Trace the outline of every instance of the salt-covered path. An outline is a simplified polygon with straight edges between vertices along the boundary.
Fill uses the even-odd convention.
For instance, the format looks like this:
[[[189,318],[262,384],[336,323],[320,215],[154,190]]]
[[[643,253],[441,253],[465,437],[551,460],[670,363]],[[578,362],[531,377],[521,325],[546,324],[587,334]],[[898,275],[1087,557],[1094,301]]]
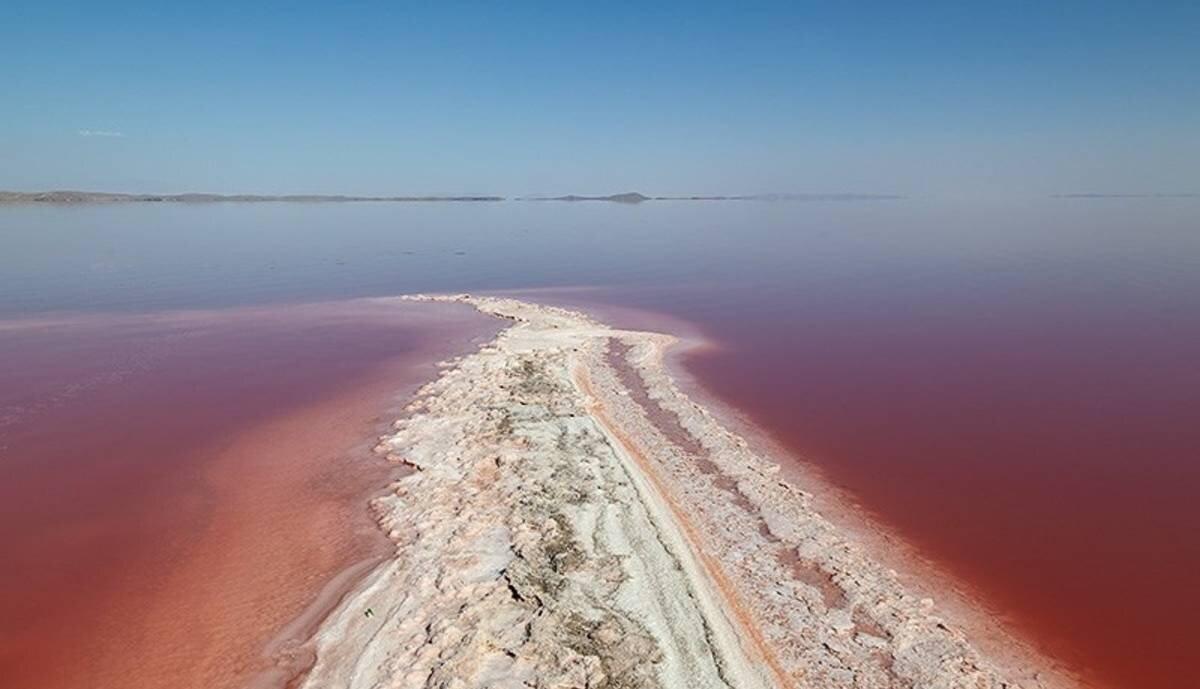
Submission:
[[[311,643],[315,659],[302,687],[823,687],[1051,687],[1052,679],[1023,665],[998,664],[982,656],[961,632],[938,616],[932,602],[906,592],[895,575],[814,510],[808,494],[780,478],[778,469],[684,394],[671,380],[663,363],[672,336],[610,328],[580,313],[503,298],[456,296],[407,299],[462,301],[513,324],[478,352],[446,364],[439,379],[427,385],[379,450],[415,469],[373,505],[396,553],[341,602]]]

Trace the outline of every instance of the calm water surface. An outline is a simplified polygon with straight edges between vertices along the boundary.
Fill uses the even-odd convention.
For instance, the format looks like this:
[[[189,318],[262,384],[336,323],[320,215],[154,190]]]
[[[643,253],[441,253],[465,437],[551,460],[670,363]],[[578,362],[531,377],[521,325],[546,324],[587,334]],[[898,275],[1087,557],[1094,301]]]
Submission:
[[[1102,684],[1168,689],[1190,682],[1200,604],[1200,512],[1194,505],[1200,487],[1200,200],[1044,200],[967,206],[904,201],[857,203],[752,203],[397,205],[232,205],[0,209],[0,315],[6,322],[63,313],[140,313],[323,301],[406,292],[588,286],[615,303],[657,310],[690,321],[721,346],[687,363],[703,384],[751,417],[930,556],[967,582],[1040,645]],[[32,405],[50,393],[37,385],[47,361],[0,329],[5,355],[0,386]],[[23,522],[45,518],[36,506],[6,517],[5,539],[19,539]],[[111,456],[98,452],[89,471],[101,481]],[[2,460],[5,471],[25,460],[8,444]],[[115,421],[130,434],[147,433],[138,418]],[[40,460],[46,471],[67,459],[48,453]],[[55,345],[86,348],[86,337]],[[357,349],[343,351],[352,368]]]
[[[495,333],[496,326],[458,306],[456,311],[354,300],[318,304],[21,319],[0,320],[0,548],[0,687],[55,689],[99,685],[135,689],[220,689],[240,686],[263,672],[284,678],[303,667],[304,657],[294,650],[306,634],[302,623],[264,654],[267,644],[308,607],[316,614],[390,545],[370,520],[365,501],[390,481],[390,468],[369,451],[401,396],[434,374],[431,360],[466,350]]]

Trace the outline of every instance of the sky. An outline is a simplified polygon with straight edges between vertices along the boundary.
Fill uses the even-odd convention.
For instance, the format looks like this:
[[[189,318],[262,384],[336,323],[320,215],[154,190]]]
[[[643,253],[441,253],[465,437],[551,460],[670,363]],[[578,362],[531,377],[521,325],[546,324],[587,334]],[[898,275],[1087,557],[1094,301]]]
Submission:
[[[603,3],[205,2],[46,3],[6,0],[0,14],[0,190],[78,189],[147,192],[346,193],[363,194],[486,193],[505,195],[637,191],[653,194],[854,192],[944,196],[1042,196],[1060,193],[1200,193],[1200,2],[967,2]]]

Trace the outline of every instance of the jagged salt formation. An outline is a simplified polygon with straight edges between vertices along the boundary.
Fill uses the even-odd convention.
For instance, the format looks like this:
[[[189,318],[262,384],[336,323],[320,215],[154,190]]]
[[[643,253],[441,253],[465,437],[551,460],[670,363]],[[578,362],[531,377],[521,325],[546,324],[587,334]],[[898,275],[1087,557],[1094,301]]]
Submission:
[[[981,657],[966,639],[934,614],[932,602],[907,595],[896,578],[814,511],[806,494],[778,478],[777,469],[680,392],[666,373],[662,355],[673,339],[661,334],[610,329],[579,313],[506,299],[464,296],[415,298],[459,300],[514,323],[481,351],[449,364],[439,379],[426,386],[380,450],[416,469],[374,505],[395,546],[395,556],[345,599],[314,638],[316,660],[302,687],[546,687],[736,687],[1047,687],[1051,681],[1021,668],[1000,667]]]

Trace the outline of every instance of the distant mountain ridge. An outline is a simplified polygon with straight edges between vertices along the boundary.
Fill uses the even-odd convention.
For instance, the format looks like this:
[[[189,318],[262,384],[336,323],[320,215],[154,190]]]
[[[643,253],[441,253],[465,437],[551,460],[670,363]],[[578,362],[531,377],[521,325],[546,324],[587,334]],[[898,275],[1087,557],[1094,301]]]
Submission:
[[[638,192],[626,192],[622,193],[603,196],[579,195],[573,194],[561,196],[549,197],[525,197],[520,200],[533,201],[565,201],[569,202],[590,201],[604,201],[622,203],[639,203],[654,199]]]

